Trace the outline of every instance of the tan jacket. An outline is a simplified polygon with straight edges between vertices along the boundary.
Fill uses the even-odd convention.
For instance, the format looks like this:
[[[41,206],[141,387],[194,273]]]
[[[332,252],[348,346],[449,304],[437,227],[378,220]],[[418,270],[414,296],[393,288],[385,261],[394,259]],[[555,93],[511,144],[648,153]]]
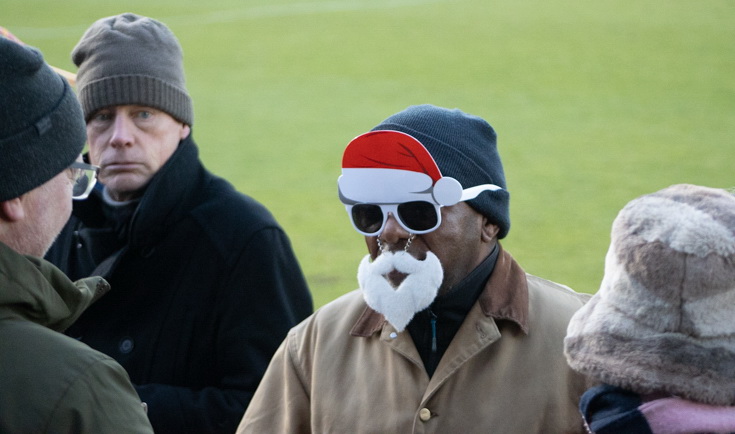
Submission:
[[[398,334],[380,315],[366,306],[359,291],[353,291],[328,304],[292,330],[275,355],[238,429],[238,433],[431,433],[563,434],[584,432],[578,409],[578,399],[585,389],[585,380],[568,368],[563,352],[563,340],[569,318],[589,297],[557,284],[526,274],[507,252],[501,251],[497,264],[485,289],[469,313],[440,362],[433,377],[429,378],[408,332]]]

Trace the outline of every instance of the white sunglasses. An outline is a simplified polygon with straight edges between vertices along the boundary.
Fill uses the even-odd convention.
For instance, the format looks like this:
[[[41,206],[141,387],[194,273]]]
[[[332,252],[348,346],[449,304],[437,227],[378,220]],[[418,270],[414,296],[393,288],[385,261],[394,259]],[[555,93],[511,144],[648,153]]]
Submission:
[[[382,231],[388,218],[389,213],[393,215],[400,226],[408,232],[414,234],[423,234],[431,232],[438,228],[441,223],[441,214],[440,209],[442,205],[427,201],[409,201],[411,202],[378,204],[366,203],[344,204],[349,215],[354,228],[360,233],[366,236],[375,236]],[[501,190],[499,186],[492,184],[484,184],[462,190],[461,202],[473,199],[483,192]]]

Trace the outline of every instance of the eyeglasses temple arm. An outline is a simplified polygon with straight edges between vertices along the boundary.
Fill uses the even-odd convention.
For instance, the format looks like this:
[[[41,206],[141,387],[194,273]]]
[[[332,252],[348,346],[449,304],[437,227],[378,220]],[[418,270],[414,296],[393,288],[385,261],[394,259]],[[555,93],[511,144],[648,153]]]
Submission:
[[[493,184],[483,184],[479,185],[462,190],[462,195],[460,201],[464,201],[473,199],[477,197],[481,193],[485,191],[493,191],[502,190],[502,187]]]

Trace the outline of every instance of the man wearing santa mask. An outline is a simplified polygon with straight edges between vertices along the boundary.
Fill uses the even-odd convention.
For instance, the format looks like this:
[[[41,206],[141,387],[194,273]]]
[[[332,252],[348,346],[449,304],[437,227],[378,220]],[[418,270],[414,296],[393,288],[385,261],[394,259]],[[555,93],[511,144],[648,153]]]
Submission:
[[[421,104],[391,116],[369,132],[352,139],[344,152],[338,190],[354,228],[365,237],[369,253],[359,264],[357,276],[360,289],[338,298],[292,329],[274,357],[241,423],[237,433],[372,433],[424,432],[431,433],[581,433],[585,431],[576,404],[586,386],[585,379],[568,368],[563,353],[563,340],[570,317],[589,298],[566,287],[525,273],[498,242],[510,231],[509,195],[493,129],[484,119],[459,111]]]

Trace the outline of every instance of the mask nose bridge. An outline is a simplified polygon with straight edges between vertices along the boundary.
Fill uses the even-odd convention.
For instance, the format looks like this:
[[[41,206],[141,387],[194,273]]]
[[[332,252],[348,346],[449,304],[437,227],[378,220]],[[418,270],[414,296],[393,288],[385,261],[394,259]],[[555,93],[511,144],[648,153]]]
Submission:
[[[403,239],[407,239],[411,235],[409,230],[405,228],[399,218],[395,213],[397,213],[397,205],[390,211],[382,210],[387,213],[385,217],[385,222],[382,229],[377,236],[385,242],[389,244],[394,244]]]

